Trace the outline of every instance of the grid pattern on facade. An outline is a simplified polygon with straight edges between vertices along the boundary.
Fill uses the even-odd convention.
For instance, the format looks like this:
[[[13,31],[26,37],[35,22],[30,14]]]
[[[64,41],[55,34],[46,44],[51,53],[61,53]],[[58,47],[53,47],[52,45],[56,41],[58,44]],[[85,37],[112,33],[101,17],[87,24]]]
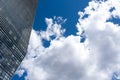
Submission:
[[[20,64],[24,58],[26,54],[27,49],[30,35],[31,30],[34,17],[37,4],[37,0],[5,0],[0,0],[0,80],[10,80],[13,75]]]

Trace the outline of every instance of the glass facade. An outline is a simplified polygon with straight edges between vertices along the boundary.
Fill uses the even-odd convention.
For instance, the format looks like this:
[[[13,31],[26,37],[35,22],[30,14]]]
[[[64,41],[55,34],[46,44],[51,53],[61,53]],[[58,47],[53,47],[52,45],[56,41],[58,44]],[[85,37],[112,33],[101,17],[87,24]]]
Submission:
[[[0,80],[10,80],[13,75],[20,64],[24,58],[25,57],[28,45],[30,34],[32,27],[33,22],[36,8],[38,2],[36,1],[38,0],[0,0]]]

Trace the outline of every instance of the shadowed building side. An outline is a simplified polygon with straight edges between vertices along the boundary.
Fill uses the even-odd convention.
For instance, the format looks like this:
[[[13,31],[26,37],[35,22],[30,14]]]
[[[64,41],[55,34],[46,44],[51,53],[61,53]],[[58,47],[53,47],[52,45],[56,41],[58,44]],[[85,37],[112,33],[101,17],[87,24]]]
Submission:
[[[36,0],[0,0],[0,80],[10,80],[13,75],[20,64],[24,58],[26,54],[29,40],[30,35],[35,14],[36,9],[38,1]]]

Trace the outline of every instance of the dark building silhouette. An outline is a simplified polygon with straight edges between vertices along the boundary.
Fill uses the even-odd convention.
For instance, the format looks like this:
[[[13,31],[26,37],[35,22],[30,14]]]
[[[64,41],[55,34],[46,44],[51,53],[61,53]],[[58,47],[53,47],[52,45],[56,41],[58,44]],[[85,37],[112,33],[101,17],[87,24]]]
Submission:
[[[35,14],[36,7],[38,2],[36,1],[38,0],[0,0],[0,80],[10,80],[13,75],[17,69],[24,58],[26,54],[29,40],[30,35]]]

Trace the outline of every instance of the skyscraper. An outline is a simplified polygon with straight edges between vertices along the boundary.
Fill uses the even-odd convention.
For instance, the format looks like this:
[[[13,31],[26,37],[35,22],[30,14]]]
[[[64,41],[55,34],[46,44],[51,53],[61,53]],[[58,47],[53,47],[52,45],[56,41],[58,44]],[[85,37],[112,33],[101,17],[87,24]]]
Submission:
[[[0,80],[10,80],[13,75],[20,64],[24,58],[26,54],[29,40],[30,35],[35,14],[36,7],[38,2],[36,1],[38,0],[0,0]]]

